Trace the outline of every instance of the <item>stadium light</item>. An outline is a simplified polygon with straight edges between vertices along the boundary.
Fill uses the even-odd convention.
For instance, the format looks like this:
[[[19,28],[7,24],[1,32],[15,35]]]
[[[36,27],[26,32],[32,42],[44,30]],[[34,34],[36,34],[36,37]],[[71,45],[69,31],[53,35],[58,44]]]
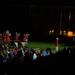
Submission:
[[[70,37],[73,37],[74,35],[75,34],[71,31],[68,31],[67,35]]]

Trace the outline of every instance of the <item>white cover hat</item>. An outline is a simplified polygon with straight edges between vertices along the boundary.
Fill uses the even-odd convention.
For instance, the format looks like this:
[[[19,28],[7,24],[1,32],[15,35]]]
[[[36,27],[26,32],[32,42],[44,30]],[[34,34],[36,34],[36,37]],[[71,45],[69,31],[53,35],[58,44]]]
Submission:
[[[57,38],[56,38],[57,40],[59,39]]]

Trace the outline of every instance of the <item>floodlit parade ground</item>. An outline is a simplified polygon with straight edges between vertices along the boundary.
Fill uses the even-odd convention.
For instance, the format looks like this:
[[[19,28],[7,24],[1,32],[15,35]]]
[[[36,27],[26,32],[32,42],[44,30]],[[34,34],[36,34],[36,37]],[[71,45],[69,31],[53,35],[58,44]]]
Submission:
[[[32,50],[30,49],[36,49],[37,48],[41,50],[43,49],[50,48],[51,48],[51,50],[54,54],[56,52],[56,48],[55,43],[51,43],[41,42],[32,41],[28,41],[28,49]],[[73,46],[67,46],[67,44],[63,44],[59,43],[58,46],[59,51],[63,50],[62,49],[71,47]],[[17,46],[20,47],[24,47],[22,44],[22,42]],[[11,44],[10,47],[11,49],[14,48],[13,44]]]

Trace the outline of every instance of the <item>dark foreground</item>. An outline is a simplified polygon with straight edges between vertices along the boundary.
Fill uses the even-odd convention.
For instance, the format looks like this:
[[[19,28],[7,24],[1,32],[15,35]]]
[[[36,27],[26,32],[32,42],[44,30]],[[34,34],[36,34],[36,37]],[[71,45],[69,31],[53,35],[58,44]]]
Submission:
[[[50,55],[45,57],[41,56],[39,57],[35,60],[31,60],[27,57],[25,57],[23,61],[17,60],[15,57],[12,61],[10,60],[5,63],[1,63],[1,60],[0,63],[0,75],[4,74],[11,75],[24,75],[28,74],[26,75],[30,74],[33,75],[31,74],[38,75],[43,74],[41,75],[46,74],[46,75],[49,74],[60,74],[65,73],[63,74],[68,73],[75,73],[74,71],[75,65],[75,60],[74,62],[75,58],[75,48],[68,48],[67,50],[63,49],[63,50],[58,52],[55,54],[50,54]]]

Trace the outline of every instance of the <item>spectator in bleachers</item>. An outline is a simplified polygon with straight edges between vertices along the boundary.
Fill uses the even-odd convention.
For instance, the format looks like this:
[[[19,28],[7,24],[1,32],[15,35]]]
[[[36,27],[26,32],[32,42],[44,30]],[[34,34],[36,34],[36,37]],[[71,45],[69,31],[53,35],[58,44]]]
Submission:
[[[37,59],[37,55],[35,51],[33,51],[33,60]]]

